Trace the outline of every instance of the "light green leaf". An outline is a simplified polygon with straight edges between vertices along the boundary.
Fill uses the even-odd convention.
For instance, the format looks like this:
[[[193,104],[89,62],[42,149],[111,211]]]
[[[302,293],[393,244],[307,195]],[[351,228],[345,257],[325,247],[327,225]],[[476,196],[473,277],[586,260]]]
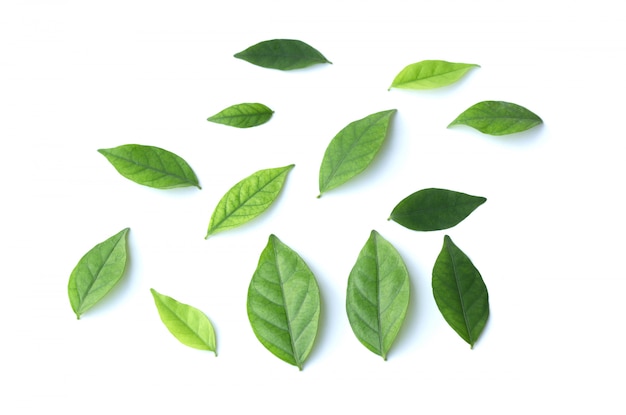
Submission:
[[[331,141],[326,150],[320,167],[319,178],[319,187],[320,195],[343,184],[365,170],[373,160],[381,148],[386,138],[392,115],[397,111],[393,109],[372,114],[349,124],[340,131]]]
[[[485,202],[487,198],[444,189],[428,188],[416,192],[410,195],[397,204],[390,215],[390,219],[409,229],[420,231],[431,231],[447,229],[455,226],[467,217],[479,206]]]
[[[488,293],[484,282],[479,272],[468,257],[453,243],[450,237],[445,235],[443,247],[434,266],[432,276],[432,286],[434,298],[441,313],[450,326],[472,347],[482,332],[486,324],[489,313]]]
[[[350,324],[355,335],[362,344],[374,353],[381,356],[386,360],[387,354],[399,331],[406,316],[409,302],[410,288],[409,274],[405,264],[397,250],[376,231],[372,231],[368,240],[362,249],[354,266],[349,276],[346,303],[346,308]]]
[[[247,311],[250,323],[257,338],[269,351],[282,360],[297,367],[302,371],[303,364],[312,349],[318,328],[321,304],[319,288],[314,275],[302,258],[294,251],[278,239],[275,235],[271,235],[267,244],[260,257],[257,268],[253,276],[248,290]]]
[[[402,71],[400,71],[393,81],[389,89],[394,88],[420,90],[437,88],[449,85],[454,83],[461,79],[465,74],[473,68],[479,67],[479,65],[473,64],[446,62],[442,60],[426,60],[406,66]]]
[[[237,183],[221,198],[211,216],[206,237],[221,231],[237,227],[255,218],[264,212],[275,201],[283,187],[288,173],[295,166],[292,164],[284,167],[266,169],[258,171]]]
[[[263,104],[257,103],[243,103],[231,106],[208,118],[208,121],[222,124],[239,128],[248,128],[260,125],[266,123],[272,116],[274,112],[273,110]]]
[[[73,270],[70,276],[68,286],[68,294],[71,306],[78,319],[110,292],[113,287],[120,281],[124,274],[127,261],[127,236],[129,228],[125,229],[96,245],[83,256]]]
[[[275,69],[284,70],[290,70],[304,68],[315,64],[330,63],[319,51],[307,44],[299,40],[283,39],[275,39],[258,43],[234,55],[237,58],[242,59],[258,66]]]
[[[516,104],[502,101],[483,101],[472,106],[459,115],[459,116],[447,126],[450,127],[456,125],[467,125],[483,133],[496,136],[506,135],[524,131],[536,126],[543,122],[541,118],[529,110]]]
[[[139,184],[155,188],[164,189],[192,186],[200,187],[197,177],[187,162],[175,154],[157,147],[134,144],[128,144],[113,148],[97,150],[103,154],[121,175]]]
[[[197,349],[211,351],[217,356],[216,345],[216,338],[213,326],[209,319],[203,312],[192,306],[181,303],[171,297],[158,293],[155,289],[150,289],[152,294],[159,314],[162,321],[171,334],[185,345]]]

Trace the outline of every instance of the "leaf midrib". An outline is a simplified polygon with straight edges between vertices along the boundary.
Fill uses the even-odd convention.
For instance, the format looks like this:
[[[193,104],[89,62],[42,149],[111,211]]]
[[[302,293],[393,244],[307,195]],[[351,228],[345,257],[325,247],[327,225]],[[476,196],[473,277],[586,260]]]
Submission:
[[[196,182],[184,176],[180,176],[176,174],[166,171],[167,170],[158,169],[146,164],[137,162],[137,161],[109,152],[106,153],[110,156],[122,160],[134,165],[144,168],[144,169],[154,171],[163,174],[163,175],[180,179],[184,182],[197,186]],[[163,163],[163,161],[159,156],[159,160]]]
[[[470,325],[467,314],[463,296],[461,292],[460,285],[461,287],[460,281],[457,270],[457,265],[455,256],[453,252],[452,246],[448,245],[446,248],[451,259],[452,267],[456,285],[457,291],[461,305],[461,309],[468,335],[470,346],[473,346],[474,340],[472,336]]]

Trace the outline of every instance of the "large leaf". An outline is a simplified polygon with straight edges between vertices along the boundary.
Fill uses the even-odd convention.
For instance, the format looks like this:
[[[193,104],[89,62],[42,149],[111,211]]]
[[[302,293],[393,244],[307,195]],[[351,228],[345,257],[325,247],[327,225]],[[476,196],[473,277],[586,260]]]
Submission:
[[[397,75],[389,88],[414,89],[414,90],[431,89],[446,86],[456,82],[464,76],[470,69],[479,67],[479,65],[473,64],[446,62],[442,60],[425,60],[407,66],[401,71]]]
[[[319,178],[319,187],[320,195],[343,184],[366,169],[379,151],[386,138],[392,115],[397,111],[394,109],[371,114],[362,119],[352,122],[342,129],[331,141],[326,150],[320,167]]]
[[[485,327],[489,314],[488,293],[484,282],[479,272],[468,257],[453,242],[446,234],[443,246],[434,266],[432,276],[432,286],[434,298],[441,313],[450,326],[472,347]]]
[[[448,125],[448,127],[456,125],[466,125],[476,129],[483,133],[496,136],[511,134],[521,132],[529,129],[542,123],[542,119],[531,111],[519,105],[512,103],[500,101],[484,101],[476,104],[467,109]]]
[[[166,150],[157,147],[134,144],[128,144],[113,148],[97,150],[103,154],[121,175],[139,184],[155,188],[164,189],[192,186],[200,188],[198,179],[187,162],[177,155]]]
[[[266,123],[272,116],[274,112],[273,110],[261,103],[243,103],[228,107],[216,114],[208,118],[209,121],[239,128],[248,128],[260,125]]]
[[[372,231],[368,240],[362,249],[354,266],[349,276],[347,289],[346,308],[350,324],[355,335],[362,344],[374,353],[380,355],[386,360],[387,354],[401,327],[408,309],[410,288],[409,275],[405,264],[397,250],[376,231]]]
[[[255,65],[267,68],[283,70],[290,70],[304,68],[315,64],[330,63],[319,51],[302,41],[289,39],[275,39],[258,43],[234,55],[237,58],[245,60]]]
[[[451,228],[461,222],[479,206],[485,202],[487,198],[444,189],[430,188],[418,191],[408,196],[396,205],[389,218],[407,228],[419,231],[431,231]]]
[[[71,307],[79,320],[81,315],[91,308],[110,292],[111,290],[123,277],[127,261],[127,235],[130,228],[126,228],[90,249],[79,261],[71,273],[68,284],[68,294]]]
[[[211,216],[206,237],[221,231],[237,227],[255,218],[264,212],[275,201],[284,185],[287,175],[294,166],[293,164],[283,167],[260,170],[242,180],[232,187],[219,201]]]
[[[247,311],[250,323],[257,338],[271,353],[288,363],[297,366],[301,371],[304,362],[312,349],[318,328],[321,307],[319,289],[314,275],[302,258],[294,251],[278,239],[275,235],[271,235],[267,244],[260,257],[257,268],[249,286],[247,301]]]
[[[155,289],[150,289],[152,294],[159,314],[162,321],[171,334],[179,340],[183,344],[196,349],[212,351],[217,355],[216,348],[216,338],[213,326],[209,319],[203,312],[192,306],[180,302],[168,296],[158,293]]]

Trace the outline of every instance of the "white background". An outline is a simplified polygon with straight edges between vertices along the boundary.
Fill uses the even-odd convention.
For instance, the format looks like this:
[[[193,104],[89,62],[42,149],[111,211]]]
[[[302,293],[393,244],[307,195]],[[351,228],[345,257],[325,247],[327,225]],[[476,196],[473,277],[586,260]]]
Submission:
[[[3,384],[0,413],[255,413],[572,413],[625,414],[624,267],[624,117],[626,32],[621,2],[477,1],[275,1],[4,1],[0,5],[0,121],[2,194],[0,284],[0,378]],[[317,342],[302,371],[275,358],[255,339],[245,312],[247,286],[271,232],[299,253],[314,271],[322,291],[323,311]],[[411,304],[405,324],[386,362],[363,347],[352,334],[344,309],[346,278],[372,228],[395,245],[405,259],[411,275]],[[482,274],[490,293],[491,319],[473,350],[442,320],[430,292],[431,270],[446,233],[469,255]],[[327,143],[348,123],[372,113],[397,108],[389,138],[373,165],[360,177],[317,200],[317,172]],[[130,261],[124,281],[102,302],[77,321],[67,300],[67,279],[85,251],[128,226]],[[163,147],[187,159],[199,177],[203,189],[160,190],[143,187],[120,176],[97,150],[132,142]],[[238,181],[257,170],[295,164],[274,207],[250,224],[203,240],[210,215],[219,198]],[[393,206],[408,194],[425,187],[440,187],[486,197],[488,201],[454,229],[419,234],[386,220]],[[514,136],[490,137],[465,127],[445,128],[461,111],[482,100],[504,100],[522,105],[543,117],[544,125]],[[161,324],[149,288],[202,309],[216,325],[218,356],[182,346]],[[263,69],[232,57],[254,43],[275,38],[301,39],[321,51],[333,64],[292,72]],[[386,90],[402,67],[426,58],[480,64],[455,86],[429,91]],[[263,102],[276,112],[264,126],[241,130],[207,122],[205,118],[234,103]]]

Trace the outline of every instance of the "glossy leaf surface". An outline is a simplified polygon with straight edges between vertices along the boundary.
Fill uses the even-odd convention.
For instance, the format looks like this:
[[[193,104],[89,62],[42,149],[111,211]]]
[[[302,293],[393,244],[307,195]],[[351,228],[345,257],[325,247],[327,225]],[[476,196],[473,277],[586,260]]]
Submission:
[[[160,189],[167,189],[180,187],[195,186],[200,188],[198,179],[192,169],[185,160],[173,153],[157,147],[134,144],[128,144],[113,148],[97,150],[108,159],[108,160],[122,176],[139,184]]]
[[[257,338],[271,353],[288,363],[296,366],[301,370],[304,362],[312,349],[318,328],[321,304],[318,284],[312,272],[302,258],[294,251],[278,239],[275,235],[271,235],[267,244],[260,257],[257,268],[249,286],[247,301],[247,311],[250,323]]]
[[[289,39],[275,39],[258,43],[234,55],[237,58],[242,59],[258,66],[275,69],[284,70],[288,70],[299,69],[311,66],[315,64],[330,63],[319,51],[302,41]]]
[[[488,292],[485,284],[479,272],[465,253],[460,250],[446,234],[443,246],[434,266],[432,276],[432,286],[434,298],[441,313],[450,326],[472,347],[485,327],[489,313]]]
[[[393,81],[389,89],[394,88],[420,90],[437,88],[449,85],[454,83],[461,79],[471,69],[479,67],[479,65],[473,64],[446,62],[442,60],[425,60],[407,66],[401,71],[398,74]]]
[[[371,163],[383,145],[388,132],[392,115],[397,111],[394,109],[371,114],[362,119],[352,122],[342,129],[331,141],[326,150],[320,167],[319,178],[319,187],[320,195],[343,184],[365,170]]]
[[[447,229],[457,225],[473,212],[476,208],[485,202],[487,198],[444,189],[429,188],[415,192],[404,199],[395,206],[389,218],[390,219],[407,228],[418,231],[431,231]]]
[[[283,167],[266,169],[258,171],[237,183],[221,198],[211,216],[206,237],[221,231],[237,227],[257,217],[269,208],[276,199],[282,189],[289,171],[295,166],[293,164]]]
[[[70,275],[68,286],[68,294],[71,306],[78,319],[80,319],[81,315],[90,309],[109,293],[114,286],[123,278],[127,261],[127,235],[130,228],[126,228],[90,249],[79,261]]]
[[[184,345],[197,349],[211,351],[217,355],[216,348],[216,338],[214,328],[208,317],[200,310],[192,306],[180,302],[168,296],[158,293],[155,289],[150,289],[153,297],[160,317],[163,323],[173,336],[177,338]]]
[[[208,121],[235,127],[240,128],[249,128],[263,124],[270,120],[274,112],[273,110],[261,103],[243,103],[241,104],[233,105],[208,118]]]
[[[360,252],[357,260],[349,276],[346,301],[346,308],[350,324],[355,335],[362,344],[374,353],[381,356],[385,359],[405,319],[409,303],[410,285],[408,270],[398,251],[376,231],[372,231],[368,240]]]
[[[525,131],[542,123],[542,119],[531,111],[519,105],[512,103],[500,101],[483,101],[472,106],[459,115],[456,119],[449,124],[448,127],[456,125],[467,125],[483,133],[496,136],[506,135]]]

